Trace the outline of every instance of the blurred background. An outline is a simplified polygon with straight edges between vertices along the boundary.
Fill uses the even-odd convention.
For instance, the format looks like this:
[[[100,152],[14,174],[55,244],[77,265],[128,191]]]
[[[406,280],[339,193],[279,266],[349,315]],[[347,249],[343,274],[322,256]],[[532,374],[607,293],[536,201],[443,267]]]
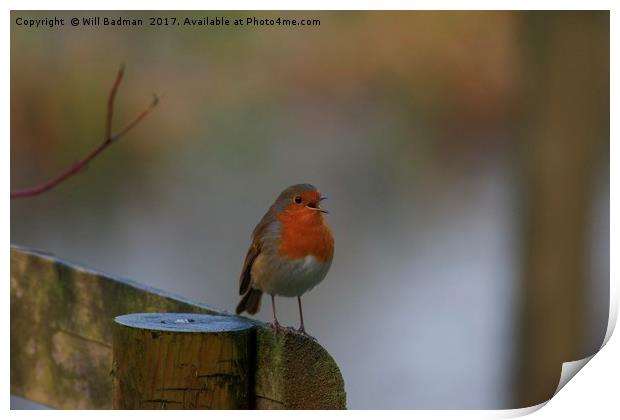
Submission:
[[[131,13],[11,12],[11,190],[28,187],[54,176],[102,141],[107,95],[121,62],[127,68],[117,99],[115,126],[119,128],[150,102],[152,93],[165,94],[159,106],[146,120],[90,164],[87,170],[42,196],[11,201],[11,243],[49,251],[57,256],[232,311],[238,300],[238,278],[252,229],[280,191],[293,183],[312,182],[327,196],[328,219],[336,237],[336,256],[325,282],[304,297],[306,327],[335,358],[345,378],[349,409],[499,409],[533,405],[550,397],[557,386],[562,362],[587,356],[599,349],[606,331],[609,300],[609,12],[331,12],[243,13],[235,12]],[[149,27],[148,16],[314,18],[322,23],[313,27]],[[83,27],[27,28],[15,25],[15,17],[80,17],[89,15],[144,18],[145,27]],[[279,318],[287,325],[299,324],[295,299],[278,299]],[[266,299],[258,318],[272,320]],[[12,398],[12,408],[22,408],[25,402]]]

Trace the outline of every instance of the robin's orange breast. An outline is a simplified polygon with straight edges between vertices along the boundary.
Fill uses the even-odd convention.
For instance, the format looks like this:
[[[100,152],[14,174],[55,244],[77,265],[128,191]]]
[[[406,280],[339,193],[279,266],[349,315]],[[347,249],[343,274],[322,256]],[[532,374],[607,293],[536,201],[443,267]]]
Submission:
[[[280,241],[278,251],[279,255],[294,259],[304,258],[309,255],[313,256],[323,264],[332,260],[334,249],[334,242],[331,230],[324,220],[321,214],[313,210],[308,210],[304,214],[285,212],[281,213],[277,218],[281,223]]]

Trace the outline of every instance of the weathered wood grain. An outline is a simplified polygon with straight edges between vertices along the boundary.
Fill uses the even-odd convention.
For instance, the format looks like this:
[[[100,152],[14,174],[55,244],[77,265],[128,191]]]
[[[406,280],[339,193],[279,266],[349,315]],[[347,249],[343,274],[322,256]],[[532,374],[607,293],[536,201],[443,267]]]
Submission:
[[[258,328],[257,335],[256,392],[256,408],[263,409],[346,409],[346,396],[343,379],[338,367],[326,350],[313,340],[287,329],[275,335],[270,328]]]
[[[255,327],[252,323],[236,317],[199,314],[157,313],[121,315],[115,319],[113,338],[113,408],[120,409],[245,409],[252,407],[253,366],[254,338]]]
[[[112,409],[112,354],[113,320],[116,316],[138,312],[182,312],[234,316],[227,312],[180,298],[161,291],[80,267],[47,254],[12,246],[11,253],[11,393],[54,408]],[[323,347],[309,338],[290,332],[279,333],[276,337],[270,328],[262,323],[251,320],[257,327],[254,354],[254,408],[307,408],[346,409],[346,398],[343,379],[334,360]]]

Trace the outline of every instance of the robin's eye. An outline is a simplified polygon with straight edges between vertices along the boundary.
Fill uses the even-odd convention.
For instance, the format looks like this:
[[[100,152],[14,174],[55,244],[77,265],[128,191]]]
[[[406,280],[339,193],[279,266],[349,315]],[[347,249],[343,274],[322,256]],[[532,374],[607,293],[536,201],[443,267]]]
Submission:
[[[302,202],[302,198],[299,196],[295,196],[294,198],[294,202],[298,204],[301,204]]]

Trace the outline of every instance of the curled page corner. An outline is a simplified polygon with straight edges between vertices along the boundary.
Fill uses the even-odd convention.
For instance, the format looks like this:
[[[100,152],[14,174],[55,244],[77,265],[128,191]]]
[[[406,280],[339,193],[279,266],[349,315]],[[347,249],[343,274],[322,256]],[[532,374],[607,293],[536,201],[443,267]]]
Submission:
[[[563,363],[560,379],[557,387],[553,395],[554,397],[583,367],[595,356],[591,354],[591,356],[578,360]],[[551,399],[550,399],[533,406],[515,409],[505,410],[496,417],[498,418],[511,418],[525,416],[539,410],[545,406]]]
[[[549,400],[540,403],[532,406],[514,409],[503,410],[496,415],[495,418],[511,418],[522,417],[533,413],[537,411],[547,404]]]
[[[582,359],[574,361],[566,362],[562,364],[561,376],[557,387],[554,393],[554,396],[584,367],[594,356],[596,353],[592,355]]]
[[[606,333],[605,337],[601,346],[602,349],[606,345],[614,331],[618,316],[618,306],[619,296],[618,290],[614,286],[612,281],[610,284],[610,300],[609,315]]]
[[[557,387],[554,393],[554,396],[590,361],[608,342],[615,328],[618,314],[618,300],[617,298],[618,290],[614,288],[613,281],[610,285],[610,303],[608,323],[605,336],[602,344],[598,351],[591,355],[582,359],[563,363],[560,379]]]

